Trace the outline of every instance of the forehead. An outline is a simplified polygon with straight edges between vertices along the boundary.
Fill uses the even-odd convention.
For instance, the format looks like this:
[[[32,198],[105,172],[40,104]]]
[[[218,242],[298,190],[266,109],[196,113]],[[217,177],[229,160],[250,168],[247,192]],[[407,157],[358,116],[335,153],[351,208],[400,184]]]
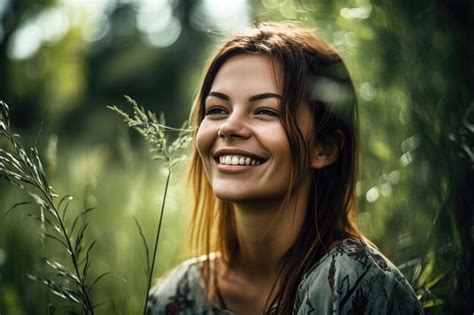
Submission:
[[[247,95],[271,92],[281,94],[283,79],[280,62],[265,55],[253,54],[241,54],[232,57],[223,64],[218,71],[212,83],[211,91],[214,90],[225,93],[242,93]]]
[[[274,93],[283,96],[283,85],[284,79],[282,66],[281,62],[274,58],[261,54],[239,54],[226,61],[217,72],[210,90],[223,93],[230,96],[233,99],[246,99],[250,96],[262,93]],[[298,126],[305,134],[309,133],[313,125],[311,112],[309,106],[305,101],[290,109],[290,115],[295,116]],[[287,103],[282,106],[288,107]]]

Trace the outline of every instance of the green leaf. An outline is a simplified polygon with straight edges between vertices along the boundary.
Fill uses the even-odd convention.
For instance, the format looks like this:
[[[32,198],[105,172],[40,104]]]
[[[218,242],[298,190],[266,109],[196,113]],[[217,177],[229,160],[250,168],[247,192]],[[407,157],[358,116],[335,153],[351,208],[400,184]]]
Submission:
[[[66,300],[68,300],[80,305],[82,304],[80,300],[77,296],[77,294],[69,289],[58,284],[52,280],[41,277],[37,277],[32,275],[27,275],[29,279],[42,283],[49,287],[52,293]]]
[[[87,221],[82,227],[76,238],[75,245],[75,253],[79,256],[83,248],[82,243],[82,239],[83,241],[85,231],[87,228],[89,223]]]
[[[9,128],[10,127],[9,122],[9,108],[7,104],[2,100],[0,100],[0,122],[1,122],[0,126],[0,130],[7,131]]]
[[[4,216],[6,217],[7,216],[16,208],[24,205],[30,205],[33,203],[30,201],[22,201],[24,202],[20,202],[16,203],[12,206],[6,211]]]
[[[84,217],[86,215],[90,212],[96,209],[95,207],[90,207],[85,210],[78,215],[73,222],[71,230],[71,236],[74,231],[80,218]]]
[[[43,262],[54,270],[55,270],[58,276],[67,278],[71,280],[80,286],[81,285],[81,281],[77,275],[67,270],[67,268],[59,263],[59,262],[49,260],[45,258],[43,258]]]
[[[87,273],[90,266],[90,262],[89,257],[91,251],[94,247],[96,243],[96,241],[94,241],[88,246],[87,247],[85,261],[85,262],[82,273],[83,273],[83,278],[85,278],[87,277]]]
[[[422,305],[423,309],[435,307],[438,307],[444,305],[444,301],[442,299],[436,298],[437,299],[433,299],[423,302]]]
[[[149,247],[145,236],[144,235],[143,231],[139,222],[135,216],[133,216],[134,219],[137,227],[139,231],[139,234],[141,238],[145,250],[146,262],[147,262],[146,269],[146,275],[148,276],[150,272],[150,260]]]
[[[109,272],[106,272],[102,274],[97,277],[89,287],[88,289],[88,293],[92,292],[92,291],[94,287],[101,279],[109,274]]]
[[[44,233],[44,236],[47,238],[49,238],[58,242],[67,249],[68,248],[69,248],[65,241],[64,241],[60,239],[56,236],[48,233]]]
[[[62,205],[64,201],[65,203],[66,201],[66,205],[63,210],[62,220],[64,220],[66,213],[69,202],[74,199],[74,196],[72,195],[64,195],[59,202],[57,207],[60,212],[61,208]]]
[[[46,223],[54,229],[57,233],[61,233],[61,231],[60,227],[53,222],[51,221],[47,218],[43,217],[30,213],[28,213],[25,217],[25,219],[30,217],[39,221],[43,223]]]

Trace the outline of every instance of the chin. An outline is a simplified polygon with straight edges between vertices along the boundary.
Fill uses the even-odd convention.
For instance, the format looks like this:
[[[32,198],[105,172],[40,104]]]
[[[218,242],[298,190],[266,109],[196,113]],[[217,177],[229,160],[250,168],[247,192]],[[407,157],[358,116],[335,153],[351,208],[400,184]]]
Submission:
[[[254,196],[250,196],[240,191],[239,192],[233,191],[234,192],[228,191],[224,191],[214,190],[214,193],[219,200],[233,203],[245,201],[250,199],[254,199]]]
[[[255,205],[265,203],[273,204],[278,199],[281,203],[284,199],[285,195],[284,191],[280,194],[271,194],[260,192],[254,190],[250,191],[234,191],[224,190],[226,191],[218,190],[214,190],[214,193],[217,198],[222,201],[236,204],[240,204]]]

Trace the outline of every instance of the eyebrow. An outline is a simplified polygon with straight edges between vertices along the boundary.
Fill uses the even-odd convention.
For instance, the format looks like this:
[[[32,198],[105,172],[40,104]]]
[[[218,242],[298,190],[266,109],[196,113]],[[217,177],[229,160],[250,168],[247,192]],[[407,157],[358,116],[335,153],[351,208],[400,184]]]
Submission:
[[[272,98],[277,98],[278,100],[282,100],[282,96],[278,94],[272,93],[260,93],[262,94],[257,94],[250,97],[249,96],[249,101],[252,102],[258,101],[263,99]],[[227,101],[231,100],[229,96],[223,93],[211,91],[208,95],[209,98],[211,96],[216,97]]]

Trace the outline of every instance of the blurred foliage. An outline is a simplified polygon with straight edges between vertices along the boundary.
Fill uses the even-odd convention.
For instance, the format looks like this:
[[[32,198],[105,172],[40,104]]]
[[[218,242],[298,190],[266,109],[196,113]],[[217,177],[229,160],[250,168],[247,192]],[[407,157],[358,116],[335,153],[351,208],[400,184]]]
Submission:
[[[36,142],[49,179],[60,195],[76,194],[71,210],[77,212],[84,207],[98,207],[90,217],[89,238],[97,240],[91,274],[110,271],[111,276],[99,285],[93,300],[105,303],[98,308],[99,313],[135,314],[139,312],[145,287],[143,252],[133,216],[141,222],[144,233],[150,239],[154,232],[165,182],[164,165],[152,160],[144,142],[105,107],[124,103],[122,94],[128,94],[153,112],[164,112],[170,125],[179,126],[187,117],[204,66],[215,42],[253,21],[290,20],[309,27],[339,50],[351,70],[359,98],[362,147],[362,171],[358,186],[361,229],[398,265],[415,287],[428,314],[460,314],[473,312],[473,245],[474,84],[473,74],[474,3],[466,0],[377,1],[363,0],[275,0],[245,1],[179,0],[145,1],[0,0],[0,95],[11,107],[12,126],[30,145]],[[57,252],[41,243],[37,226],[17,213],[0,219],[0,314],[47,314],[52,302],[60,314],[62,305],[48,290],[28,279],[25,275],[45,272],[39,258]],[[172,179],[160,239],[155,276],[159,276],[182,259],[183,237],[189,204],[184,191],[184,165]],[[25,196],[0,180],[0,208],[3,212]]]

